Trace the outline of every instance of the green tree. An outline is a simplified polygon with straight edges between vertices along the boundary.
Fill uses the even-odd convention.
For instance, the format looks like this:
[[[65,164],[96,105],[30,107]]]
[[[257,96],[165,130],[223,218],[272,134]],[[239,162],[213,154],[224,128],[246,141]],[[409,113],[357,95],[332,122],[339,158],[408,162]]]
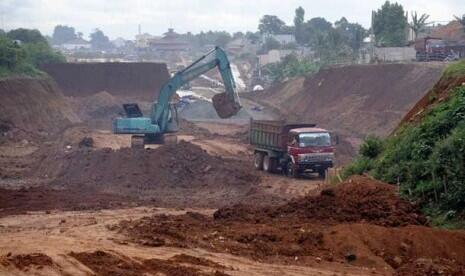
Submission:
[[[263,45],[263,52],[267,52],[271,50],[278,49],[282,48],[280,42],[275,39],[272,37],[268,37],[267,39],[266,37],[265,43]]]
[[[335,29],[340,33],[344,40],[346,44],[350,47],[355,51],[357,51],[361,48],[363,41],[367,34],[367,30],[363,28],[360,24],[354,23],[350,23],[344,16],[340,20],[335,22]]]
[[[225,47],[232,39],[231,35],[227,32],[225,31],[221,31],[219,32],[215,32],[215,35],[214,44],[221,47]]]
[[[24,50],[18,44],[14,42],[9,38],[5,36],[0,36],[0,68],[4,68],[7,70],[14,70],[18,65],[23,63],[26,58],[26,54]]]
[[[54,29],[52,37],[52,40],[54,44],[62,44],[70,41],[77,38],[77,36],[74,28],[64,25],[56,25]]]
[[[261,34],[279,34],[282,32],[283,28],[285,25],[284,21],[283,21],[276,16],[274,15],[264,15],[260,20],[258,28]]]
[[[102,31],[97,28],[98,29],[95,29],[93,33],[90,34],[90,40],[91,46],[95,49],[103,50],[111,47],[111,44],[109,39]]]
[[[13,40],[18,40],[22,42],[23,43],[47,43],[46,39],[42,35],[38,30],[35,30],[20,28],[9,31],[7,34],[8,37]]]
[[[304,24],[303,34],[303,38],[302,38],[305,44],[309,44],[314,47],[320,43],[318,42],[321,42],[322,37],[326,36],[329,31],[333,29],[332,24],[325,19],[320,17],[316,17],[318,18],[313,18],[308,21]]]
[[[245,37],[244,33],[239,31],[240,32],[237,32],[233,33],[233,34],[232,38],[235,39],[241,38]]]
[[[417,39],[418,35],[419,32],[423,31],[427,24],[426,21],[429,17],[429,15],[427,14],[422,14],[419,18],[417,12],[415,11],[416,12],[411,12],[411,22],[409,23],[410,27],[412,30],[414,35],[414,39]]]
[[[408,24],[408,20],[403,8],[401,4],[395,3],[392,4],[388,1],[386,1],[381,8],[374,12],[373,13],[373,20],[372,24],[373,30],[377,44],[381,46],[392,47],[400,47],[406,45],[407,31]]]
[[[304,23],[305,11],[300,5],[295,11],[294,23],[295,31],[295,38],[297,42],[297,43],[302,44],[304,43],[304,36],[305,38],[304,31]]]
[[[248,40],[250,40],[252,44],[254,44],[258,43],[260,39],[260,35],[258,33],[254,33],[249,31],[249,32],[246,33],[245,36]]]

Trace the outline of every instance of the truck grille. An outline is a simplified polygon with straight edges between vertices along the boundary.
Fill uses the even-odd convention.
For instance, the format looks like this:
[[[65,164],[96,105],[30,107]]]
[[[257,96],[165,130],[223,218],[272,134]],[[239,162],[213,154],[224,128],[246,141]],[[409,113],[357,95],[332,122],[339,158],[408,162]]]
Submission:
[[[334,155],[334,153],[312,153],[310,154],[299,154],[299,161],[302,162],[310,163],[323,162],[333,161]]]

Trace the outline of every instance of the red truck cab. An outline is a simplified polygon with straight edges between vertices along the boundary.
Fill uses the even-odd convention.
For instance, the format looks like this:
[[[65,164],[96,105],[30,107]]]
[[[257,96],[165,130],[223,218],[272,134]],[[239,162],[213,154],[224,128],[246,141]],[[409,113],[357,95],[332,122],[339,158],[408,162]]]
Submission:
[[[288,124],[282,121],[259,121],[251,120],[250,133],[250,142],[254,149],[254,164],[256,169],[271,172],[279,170],[292,177],[297,177],[304,173],[309,172],[318,173],[321,177],[325,177],[328,168],[333,167],[335,150],[334,146],[337,142],[337,137],[332,137],[330,132],[324,129],[315,127],[315,124]],[[332,138],[336,138],[336,143],[334,143]]]
[[[331,139],[331,135],[327,130],[320,128],[298,128],[289,130],[287,150],[289,157],[286,166],[286,173],[290,176],[296,177],[306,171],[318,172],[323,178],[327,169],[333,167],[335,149]]]

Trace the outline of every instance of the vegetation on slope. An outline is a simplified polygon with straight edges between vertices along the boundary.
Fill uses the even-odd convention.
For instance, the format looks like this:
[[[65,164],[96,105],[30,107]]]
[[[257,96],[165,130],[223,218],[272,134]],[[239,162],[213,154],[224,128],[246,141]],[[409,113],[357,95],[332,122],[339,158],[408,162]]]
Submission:
[[[399,185],[402,194],[420,203],[429,213],[437,218],[457,219],[465,213],[465,86],[461,85],[456,87],[449,91],[447,100],[438,103],[430,108],[420,122],[406,123],[398,130],[396,134],[384,140],[373,137],[368,137],[360,148],[359,157],[349,166],[344,171],[344,176],[367,173],[380,180]],[[465,60],[447,67],[442,78],[465,77]],[[445,219],[440,219],[442,223]]]
[[[0,77],[7,77],[13,75],[42,76],[45,74],[36,67],[39,65],[45,63],[64,62],[65,60],[64,56],[59,53],[54,51],[49,45],[44,37],[37,30],[17,29],[6,33],[0,34]]]

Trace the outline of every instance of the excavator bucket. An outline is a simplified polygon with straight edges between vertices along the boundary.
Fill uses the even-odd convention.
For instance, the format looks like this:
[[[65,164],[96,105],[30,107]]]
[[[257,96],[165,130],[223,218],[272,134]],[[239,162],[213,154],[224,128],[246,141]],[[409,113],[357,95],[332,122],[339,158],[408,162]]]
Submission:
[[[241,106],[235,101],[225,93],[221,93],[213,96],[212,101],[214,107],[219,117],[223,119],[228,118],[236,114],[240,110]]]

